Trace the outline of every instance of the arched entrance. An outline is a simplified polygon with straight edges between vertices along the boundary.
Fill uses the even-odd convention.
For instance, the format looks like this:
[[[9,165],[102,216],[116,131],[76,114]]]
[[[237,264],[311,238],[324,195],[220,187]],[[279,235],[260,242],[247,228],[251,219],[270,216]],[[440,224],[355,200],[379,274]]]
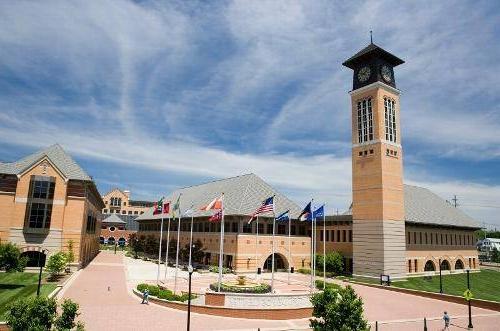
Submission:
[[[114,245],[115,243],[115,238],[113,237],[109,237],[107,240],[107,244],[110,245]]]
[[[287,269],[287,264],[286,260],[281,254],[275,253],[274,255],[275,259],[274,263],[275,269],[274,267],[274,271]],[[264,263],[263,270],[266,271],[270,272],[272,268],[272,253],[266,260]]]
[[[100,244],[104,244],[105,242],[104,236],[103,238],[101,235],[100,240]]]
[[[435,265],[433,261],[429,260],[425,263],[424,270],[425,271],[435,271]]]
[[[442,262],[441,260],[441,270],[449,270],[451,269],[450,264],[447,260],[443,260]]]
[[[126,242],[125,238],[121,237],[120,239],[119,237],[118,244],[120,246],[125,246]]]
[[[458,259],[455,263],[455,270],[457,270],[464,269],[464,265],[462,261],[463,260]]]
[[[45,266],[46,258],[46,254],[42,252],[36,251],[26,251],[21,254],[21,257],[26,257],[28,258],[27,267],[34,267]]]

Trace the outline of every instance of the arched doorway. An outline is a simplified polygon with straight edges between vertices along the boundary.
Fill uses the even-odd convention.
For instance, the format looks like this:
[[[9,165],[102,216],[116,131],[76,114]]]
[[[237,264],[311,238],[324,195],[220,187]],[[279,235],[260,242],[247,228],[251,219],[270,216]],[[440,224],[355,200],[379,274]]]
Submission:
[[[23,253],[22,252],[21,257],[26,257],[28,258],[27,267],[34,267],[45,266],[46,258],[46,254],[42,252],[36,251],[27,251]]]
[[[435,271],[435,265],[433,261],[429,260],[425,263],[424,270],[425,271]]]
[[[118,244],[120,246],[125,246],[126,242],[125,238],[121,237],[120,239],[119,237]]]
[[[107,240],[108,245],[114,245],[115,243],[115,238],[113,237],[109,237]]]
[[[447,260],[443,260],[442,262],[441,260],[441,270],[449,270],[451,269],[450,264]]]
[[[100,240],[100,244],[104,244],[105,242],[104,236],[103,238],[101,235]]]
[[[457,270],[464,269],[464,265],[462,261],[463,260],[458,259],[455,263],[455,270]]]
[[[280,270],[286,269],[287,267],[286,260],[281,254],[275,253],[274,256],[275,257],[274,264],[274,269],[275,271]],[[270,272],[272,268],[272,253],[266,260],[263,267],[263,270],[268,271]]]

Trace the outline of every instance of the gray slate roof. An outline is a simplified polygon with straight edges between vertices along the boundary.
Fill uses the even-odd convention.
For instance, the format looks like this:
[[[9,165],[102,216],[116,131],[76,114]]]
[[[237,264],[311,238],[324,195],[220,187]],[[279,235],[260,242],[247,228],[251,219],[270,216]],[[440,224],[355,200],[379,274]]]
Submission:
[[[104,223],[112,223],[127,224],[127,222],[123,221],[120,217],[115,214],[110,214],[110,216],[109,216],[102,221]]]
[[[91,177],[67,154],[58,143],[47,148],[25,157],[18,161],[9,163],[0,163],[0,173],[5,174],[12,174],[16,175],[22,173],[44,157],[47,157],[62,173],[67,179],[77,180],[92,181]]]
[[[165,201],[172,201],[171,208],[181,193],[180,205],[183,212],[187,210],[194,204],[195,211],[194,216],[208,216],[213,214],[213,211],[199,211],[200,207],[207,205],[215,198],[224,193],[224,205],[225,215],[235,215],[250,216],[261,205],[263,200],[275,194],[275,207],[276,215],[290,209],[291,217],[297,217],[302,210],[299,206],[254,174],[247,174],[239,176],[215,181],[199,185],[178,189],[168,196]],[[153,208],[150,208],[143,214],[136,218],[137,221],[162,218],[160,215],[153,215]],[[261,216],[272,217],[272,212]]]
[[[405,221],[411,223],[441,225],[463,227],[480,228],[480,225],[473,219],[458,208],[454,207],[443,199],[426,188],[404,184]]]

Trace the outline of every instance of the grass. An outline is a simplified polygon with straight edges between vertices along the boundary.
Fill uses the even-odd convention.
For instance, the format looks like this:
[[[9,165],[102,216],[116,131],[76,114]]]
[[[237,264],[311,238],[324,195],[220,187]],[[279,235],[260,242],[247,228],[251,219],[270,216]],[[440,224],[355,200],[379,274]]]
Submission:
[[[20,298],[31,296],[36,296],[38,281],[38,273],[25,273],[15,272],[13,273],[0,273],[0,321],[5,320],[5,315],[8,310],[11,303]],[[42,283],[40,296],[48,296],[56,287],[58,283],[50,283],[46,284]],[[42,276],[45,278],[46,274]]]
[[[470,274],[471,290],[473,294],[473,298],[500,302],[500,272],[492,270],[483,270],[480,272]],[[408,278],[407,281],[403,281],[393,282],[392,285],[396,287],[419,290],[431,292],[439,292],[439,276],[432,276],[429,280],[422,277],[412,278]],[[445,275],[442,276],[443,284],[443,293],[452,295],[463,296],[464,291],[467,289],[467,277],[465,273],[461,274]]]

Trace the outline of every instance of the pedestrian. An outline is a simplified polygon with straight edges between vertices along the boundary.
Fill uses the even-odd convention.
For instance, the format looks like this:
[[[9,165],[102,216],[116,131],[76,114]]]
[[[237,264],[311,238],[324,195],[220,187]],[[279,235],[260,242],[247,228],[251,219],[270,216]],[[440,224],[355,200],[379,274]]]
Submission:
[[[146,288],[143,293],[143,299],[141,304],[145,304],[143,303],[149,304],[149,290]]]
[[[445,310],[443,317],[444,322],[444,326],[443,330],[449,330],[450,320],[450,318],[446,311]]]

